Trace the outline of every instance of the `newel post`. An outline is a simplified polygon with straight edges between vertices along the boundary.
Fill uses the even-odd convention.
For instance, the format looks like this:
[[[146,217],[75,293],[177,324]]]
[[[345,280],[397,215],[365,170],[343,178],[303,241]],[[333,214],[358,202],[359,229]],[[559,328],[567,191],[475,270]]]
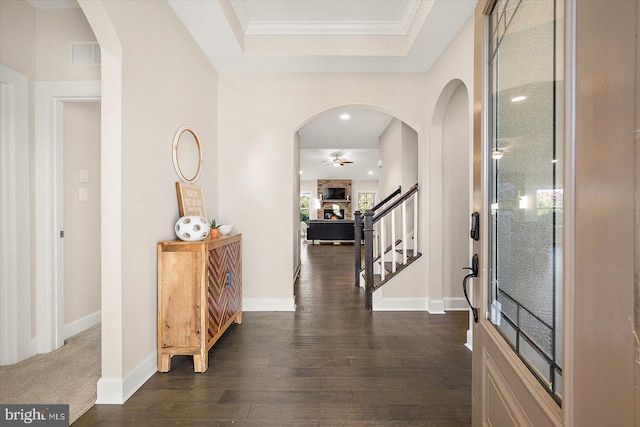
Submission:
[[[356,211],[354,214],[354,236],[355,258],[355,286],[358,287],[360,286],[360,271],[362,266],[361,251],[362,229],[362,217],[360,211]]]
[[[372,297],[374,281],[373,272],[373,235],[374,231],[373,222],[373,218],[374,212],[371,210],[367,210],[364,214],[364,229],[363,227],[365,244],[365,295],[366,307],[368,310],[372,310]]]

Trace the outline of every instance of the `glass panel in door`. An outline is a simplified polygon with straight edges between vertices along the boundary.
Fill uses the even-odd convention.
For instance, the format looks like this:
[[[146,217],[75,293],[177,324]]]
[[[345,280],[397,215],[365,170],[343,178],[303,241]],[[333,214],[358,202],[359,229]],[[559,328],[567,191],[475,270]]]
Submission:
[[[489,80],[490,90],[489,162],[490,166],[489,177],[491,211],[490,228],[490,285],[489,301],[491,321],[521,359],[557,402],[561,403],[562,381],[561,291],[562,287],[562,204],[563,194],[562,171],[562,75],[562,0],[498,0],[490,16]]]

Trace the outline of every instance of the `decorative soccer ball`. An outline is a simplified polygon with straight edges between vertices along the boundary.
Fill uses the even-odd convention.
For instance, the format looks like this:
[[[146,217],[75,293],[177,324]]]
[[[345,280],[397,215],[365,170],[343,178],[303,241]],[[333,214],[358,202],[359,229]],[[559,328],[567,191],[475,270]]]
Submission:
[[[210,229],[209,223],[207,219],[199,216],[183,216],[175,223],[175,233],[178,238],[184,241],[197,241],[204,240],[209,235]]]

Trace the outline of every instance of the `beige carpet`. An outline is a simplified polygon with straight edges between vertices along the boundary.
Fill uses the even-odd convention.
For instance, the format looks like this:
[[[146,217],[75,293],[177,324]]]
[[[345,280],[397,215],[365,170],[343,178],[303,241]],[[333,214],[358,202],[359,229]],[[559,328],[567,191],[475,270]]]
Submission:
[[[101,373],[100,347],[100,326],[96,326],[67,340],[64,346],[54,352],[35,356],[13,365],[0,367],[0,402],[6,404],[70,404],[70,423],[72,423],[95,404],[96,396],[96,385]]]

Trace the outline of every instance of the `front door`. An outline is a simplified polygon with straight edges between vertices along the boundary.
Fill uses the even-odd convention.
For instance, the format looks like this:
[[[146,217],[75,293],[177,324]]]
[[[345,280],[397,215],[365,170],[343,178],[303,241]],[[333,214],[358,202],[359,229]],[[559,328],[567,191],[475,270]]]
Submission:
[[[562,299],[563,281],[563,143],[564,123],[563,47],[564,0],[490,0],[479,2],[476,20],[476,105],[483,106],[476,113],[474,156],[474,209],[480,213],[481,234],[473,250],[479,255],[480,273],[475,284],[475,301],[480,309],[479,323],[474,330],[473,371],[474,425],[511,426],[562,425],[563,373]]]

